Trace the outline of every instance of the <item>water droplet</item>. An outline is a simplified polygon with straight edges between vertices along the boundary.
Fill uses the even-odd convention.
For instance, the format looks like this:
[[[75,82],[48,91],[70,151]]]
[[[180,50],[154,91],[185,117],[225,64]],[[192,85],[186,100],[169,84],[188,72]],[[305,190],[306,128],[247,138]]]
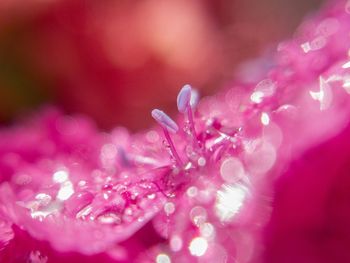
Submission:
[[[305,53],[307,53],[311,51],[312,50],[310,44],[310,42],[306,42],[300,45],[300,46],[304,52]]]
[[[188,197],[192,198],[196,196],[198,193],[198,189],[196,187],[192,186],[188,188],[186,192]]]
[[[19,185],[26,185],[30,183],[31,183],[32,179],[32,177],[26,174],[16,174],[13,178],[14,182]]]
[[[128,207],[129,208],[126,208],[124,212],[126,214],[124,215],[131,216],[133,215],[133,211],[132,208]]]
[[[48,257],[47,256],[43,256],[40,251],[36,250],[37,251],[31,251],[30,255],[29,253],[29,259],[28,257],[29,262],[38,263],[46,263],[48,261]]]
[[[246,166],[249,170],[250,172],[258,174],[262,174],[265,173],[271,169],[275,163],[276,159],[276,151],[274,146],[270,143],[266,141],[262,141],[258,140],[253,143],[255,145],[250,151],[246,151],[245,162],[246,160]]]
[[[171,202],[167,202],[166,204],[165,202],[164,209],[165,213],[168,215],[173,214],[175,211],[175,204]]]
[[[183,242],[180,236],[176,235],[174,236],[170,239],[170,247],[172,251],[177,252],[181,250],[183,245]]]
[[[205,223],[200,226],[200,232],[201,236],[209,239],[210,238],[212,239],[213,238],[215,233],[215,229],[213,225],[209,223]]]
[[[204,166],[206,165],[206,159],[204,157],[200,157],[197,162],[199,166],[203,167]]]
[[[92,211],[92,206],[89,205],[87,206],[82,209],[76,214],[76,218],[78,219],[79,218],[85,219]]]
[[[44,206],[46,206],[51,202],[52,198],[50,195],[44,193],[40,193],[35,196],[35,199],[39,201],[39,205]]]
[[[94,199],[94,195],[91,193],[87,191],[80,191],[82,192],[77,192],[72,195],[65,203],[65,208],[68,213],[74,216],[85,207],[90,204],[93,200]]]
[[[99,215],[97,218],[98,222],[102,223],[103,224],[120,224],[121,222],[122,221],[120,216],[114,213],[104,213],[106,214]]]
[[[276,88],[276,83],[270,79],[264,79],[257,84],[252,95],[251,96],[251,100],[256,103],[260,103],[264,97],[268,97],[272,96],[275,92]]]
[[[148,132],[147,131],[146,137],[147,141],[151,143],[155,143],[159,141],[160,137],[158,133],[156,131],[152,130]]]
[[[51,215],[57,214],[62,208],[62,203],[60,202],[51,202],[46,206],[39,206],[33,209],[32,208],[30,213],[32,218],[37,219],[40,221],[42,221],[47,217]]]
[[[325,37],[321,36],[320,36],[316,38],[310,42],[310,47],[312,51],[318,50],[323,48],[323,46],[324,48],[327,42]]]

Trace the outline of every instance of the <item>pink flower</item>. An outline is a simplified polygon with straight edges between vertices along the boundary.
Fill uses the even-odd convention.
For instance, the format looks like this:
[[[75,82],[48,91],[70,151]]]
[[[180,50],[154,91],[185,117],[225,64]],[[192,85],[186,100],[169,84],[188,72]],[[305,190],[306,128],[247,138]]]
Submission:
[[[337,1],[303,25],[295,38],[279,45],[274,66],[265,73],[265,77],[253,84],[238,80],[224,92],[195,103],[195,93],[190,86],[184,86],[178,97],[178,108],[181,114],[175,121],[160,109],[151,113],[162,129],[155,128],[132,136],[124,128],[117,128],[109,133],[101,133],[84,117],[67,117],[52,109],[48,109],[26,121],[0,131],[0,259],[5,262],[60,262],[64,261],[161,262],[320,262],[336,258],[340,263],[347,260],[346,248],[350,241],[346,226],[348,197],[346,185],[348,143],[348,124],[350,115],[348,37],[350,26],[349,8],[344,1]],[[273,202],[273,184],[278,179],[276,198]]]

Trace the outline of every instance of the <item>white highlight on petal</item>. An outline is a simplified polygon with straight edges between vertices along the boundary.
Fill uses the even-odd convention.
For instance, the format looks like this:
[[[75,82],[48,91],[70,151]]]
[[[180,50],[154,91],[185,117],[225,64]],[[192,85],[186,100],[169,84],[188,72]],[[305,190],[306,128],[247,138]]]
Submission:
[[[191,242],[189,246],[189,250],[191,254],[191,255],[199,257],[204,255],[206,252],[208,248],[208,243],[206,239],[202,237],[195,237]]]
[[[254,91],[256,92],[253,92],[250,98],[252,102],[257,103],[261,103],[263,99],[264,95],[263,92],[259,91]]]
[[[233,219],[233,218],[239,211],[245,199],[247,194],[247,190],[244,186],[240,185],[231,185],[223,184],[221,188],[217,193],[216,201],[215,206],[215,212],[219,219],[223,222],[227,222]]]
[[[53,181],[57,183],[62,183],[68,180],[69,175],[68,175],[67,171],[61,170],[58,171],[53,174]]]
[[[220,174],[223,180],[229,183],[233,183],[239,181],[245,174],[245,173],[243,165],[240,160],[234,157],[229,157],[222,162],[220,169]]]
[[[307,53],[311,51],[312,50],[309,42],[304,42],[306,43],[301,44],[301,47],[305,54],[306,53]]]
[[[171,263],[171,260],[169,256],[167,255],[162,253],[162,254],[157,255],[156,259],[156,263]]]
[[[269,125],[270,121],[270,119],[269,115],[265,112],[264,111],[261,115],[261,123],[266,126]]]
[[[341,66],[343,67],[341,68],[345,69],[350,68],[350,61],[347,62]]]
[[[333,94],[331,88],[327,82],[324,78],[320,77],[319,82],[320,90],[316,92],[312,91],[309,92],[312,98],[320,102],[320,110],[325,110],[329,108],[333,99]]]
[[[73,196],[74,190],[72,182],[68,181],[67,181],[63,183],[62,183],[58,193],[56,197],[58,199],[62,201],[69,199],[72,194]]]
[[[44,193],[40,193],[35,196],[35,199],[39,201],[39,203],[41,206],[45,206],[49,205],[50,201],[51,203],[52,197],[49,195]]]

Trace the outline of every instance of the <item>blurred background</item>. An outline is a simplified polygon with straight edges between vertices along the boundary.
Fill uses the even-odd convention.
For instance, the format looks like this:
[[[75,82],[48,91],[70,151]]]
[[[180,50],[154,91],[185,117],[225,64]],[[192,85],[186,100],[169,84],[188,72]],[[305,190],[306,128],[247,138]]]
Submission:
[[[258,56],[275,45],[279,41],[290,36],[305,15],[317,9],[323,0],[161,0],[25,0],[0,0],[0,123],[9,123],[17,116],[46,104],[56,104],[67,113],[83,113],[94,119],[102,129],[109,129],[117,125],[123,125],[134,131],[142,129],[151,125],[150,110],[156,106],[174,113],[176,94],[183,84],[190,83],[199,90],[202,95],[212,94],[233,78],[239,64]]]

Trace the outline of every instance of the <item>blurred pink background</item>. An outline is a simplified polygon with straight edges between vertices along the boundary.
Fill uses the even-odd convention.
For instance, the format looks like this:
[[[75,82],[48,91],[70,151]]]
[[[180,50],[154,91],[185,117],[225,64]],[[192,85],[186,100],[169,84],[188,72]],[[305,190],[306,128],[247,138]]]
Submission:
[[[0,5],[0,122],[10,121],[16,116],[45,103],[53,103],[60,106],[68,113],[81,113],[89,115],[105,130],[118,125],[124,125],[134,131],[150,126],[151,118],[149,113],[152,108],[158,107],[173,113],[175,104],[175,96],[183,84],[190,83],[199,90],[202,95],[212,94],[225,83],[234,78],[235,69],[240,62],[257,56],[280,40],[289,37],[304,15],[316,9],[322,0],[296,1],[289,0],[207,1],[162,1],[150,0],[140,1],[82,0],[73,1],[69,0],[1,0]]]

